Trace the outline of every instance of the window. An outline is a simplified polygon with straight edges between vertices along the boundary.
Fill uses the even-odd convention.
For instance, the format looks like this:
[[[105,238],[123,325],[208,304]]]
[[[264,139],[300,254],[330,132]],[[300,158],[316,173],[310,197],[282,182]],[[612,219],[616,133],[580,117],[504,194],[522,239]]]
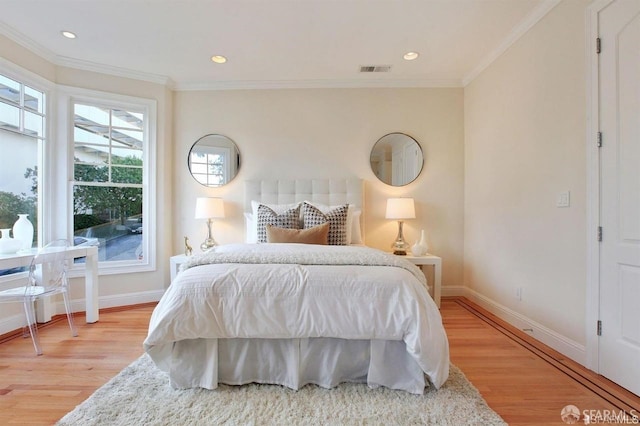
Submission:
[[[67,237],[75,245],[93,245],[98,247],[101,274],[155,270],[155,236],[153,232],[155,223],[155,179],[151,169],[155,156],[156,101],[65,86],[57,86],[18,67],[5,66],[0,60],[0,230],[11,229],[20,214],[27,214],[34,227],[33,245],[56,238]],[[16,280],[18,270],[1,270],[0,282]],[[59,119],[55,123],[49,120],[52,108]],[[55,87],[55,96],[50,95]]]
[[[39,199],[38,166],[41,162],[41,154],[45,138],[46,112],[46,97],[44,92],[0,73],[0,153],[0,222],[0,229],[11,229],[20,214],[27,214],[35,229],[32,245],[38,241],[38,203]],[[6,275],[19,270],[0,270],[0,275]]]
[[[147,196],[145,177],[148,166],[146,152],[148,145],[148,112],[144,106],[107,104],[74,100],[72,104],[73,120],[73,231],[75,244],[98,245],[99,261],[135,264],[144,262],[146,245],[149,241],[145,237],[145,204]]]
[[[206,186],[220,186],[229,181],[229,174],[224,165],[230,164],[230,149],[222,147],[217,147],[209,146],[200,148],[196,151],[192,150],[190,154],[190,169],[193,176],[197,181]]]

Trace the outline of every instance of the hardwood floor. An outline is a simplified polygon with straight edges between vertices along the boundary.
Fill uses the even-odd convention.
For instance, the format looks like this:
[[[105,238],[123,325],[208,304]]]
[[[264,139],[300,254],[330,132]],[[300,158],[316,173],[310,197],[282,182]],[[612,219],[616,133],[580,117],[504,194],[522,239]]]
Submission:
[[[441,310],[450,343],[451,359],[480,391],[490,406],[512,425],[564,424],[560,418],[560,410],[570,403],[582,410],[633,410],[640,413],[640,399],[547,348],[543,351],[525,334],[506,325],[496,318],[464,299],[444,299]],[[44,355],[36,358],[30,339],[19,337],[4,340],[0,345],[0,423],[4,425],[17,424],[53,424],[126,366],[142,354],[142,347],[153,305],[143,305],[121,310],[100,311],[100,323],[85,325],[83,316],[77,314],[76,319],[80,337],[72,338],[63,317],[43,327],[40,334]]]
[[[142,343],[145,339],[153,304],[119,311],[101,311],[99,323],[86,324],[84,315],[75,315],[79,336],[72,338],[65,316],[60,317],[40,329],[40,339],[44,354],[37,358],[30,338],[18,337],[0,344],[0,425],[52,425],[143,353]]]
[[[443,301],[441,310],[450,345],[451,362],[458,366],[478,389],[491,408],[501,415],[511,425],[565,424],[559,416],[562,408],[570,404],[578,407],[581,412],[585,410],[623,410],[636,415],[640,415],[640,398],[581,366],[533,339],[525,333],[512,327],[464,298]]]

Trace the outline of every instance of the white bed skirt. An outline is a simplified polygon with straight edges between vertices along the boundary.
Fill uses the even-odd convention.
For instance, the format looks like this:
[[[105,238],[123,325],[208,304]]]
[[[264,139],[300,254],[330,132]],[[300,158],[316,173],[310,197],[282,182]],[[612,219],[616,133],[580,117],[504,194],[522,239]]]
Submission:
[[[177,341],[173,346],[170,364],[162,363],[168,367],[172,388],[195,388],[217,389],[219,383],[234,385],[240,385],[254,382],[282,385],[296,390],[307,384],[315,384],[325,388],[331,388],[343,382],[355,382],[364,383],[373,388],[380,386],[407,391],[414,394],[423,394],[426,382],[424,374],[416,362],[407,352],[405,343],[401,341],[363,340],[351,340],[331,338],[305,338],[301,339],[198,339]]]

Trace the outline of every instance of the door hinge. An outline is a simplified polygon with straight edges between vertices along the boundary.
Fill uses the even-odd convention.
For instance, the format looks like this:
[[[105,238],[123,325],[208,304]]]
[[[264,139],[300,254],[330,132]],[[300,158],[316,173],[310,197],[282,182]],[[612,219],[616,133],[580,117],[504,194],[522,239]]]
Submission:
[[[597,239],[600,243],[602,241],[603,235],[603,231],[601,226],[599,226],[597,232]]]
[[[597,322],[597,336],[602,336],[602,322],[603,321],[599,320]]]
[[[602,132],[598,132],[597,135],[597,147],[602,147]]]
[[[601,39],[598,37],[596,40],[596,53],[599,54],[601,53]]]

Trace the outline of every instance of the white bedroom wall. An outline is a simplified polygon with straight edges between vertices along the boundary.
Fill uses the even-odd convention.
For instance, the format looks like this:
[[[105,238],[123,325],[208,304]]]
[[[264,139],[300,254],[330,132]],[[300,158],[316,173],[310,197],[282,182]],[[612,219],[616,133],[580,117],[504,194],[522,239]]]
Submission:
[[[587,1],[564,0],[470,84],[465,89],[465,133],[464,284],[491,301],[540,324],[581,346],[585,341],[586,234],[586,77],[585,26]],[[570,208],[557,208],[556,202],[558,194],[570,190]],[[517,288],[522,288],[522,301],[516,299]]]
[[[424,228],[428,234],[431,251],[443,258],[443,285],[460,285],[462,281],[463,225],[463,90],[459,88],[439,88],[435,89],[305,89],[202,91],[183,91],[174,93],[174,220],[173,228],[174,254],[183,252],[183,236],[187,235],[196,251],[206,234],[206,222],[193,219],[196,197],[201,196],[219,196],[224,198],[228,218],[214,222],[213,234],[219,243],[242,242],[245,238],[243,213],[244,181],[251,179],[357,177],[365,180],[366,223],[366,244],[388,251],[397,233],[397,223],[383,219],[387,198],[393,196],[415,197],[417,219],[405,222],[405,237],[412,244],[419,236],[420,229]],[[377,139],[390,132],[404,132],[414,137],[421,144],[425,157],[424,170],[416,181],[404,187],[396,188],[383,184],[372,173],[369,163],[370,151]],[[210,133],[219,133],[234,139],[241,153],[240,174],[229,184],[220,188],[206,188],[197,183],[187,171],[187,154],[192,144],[200,137]]]

